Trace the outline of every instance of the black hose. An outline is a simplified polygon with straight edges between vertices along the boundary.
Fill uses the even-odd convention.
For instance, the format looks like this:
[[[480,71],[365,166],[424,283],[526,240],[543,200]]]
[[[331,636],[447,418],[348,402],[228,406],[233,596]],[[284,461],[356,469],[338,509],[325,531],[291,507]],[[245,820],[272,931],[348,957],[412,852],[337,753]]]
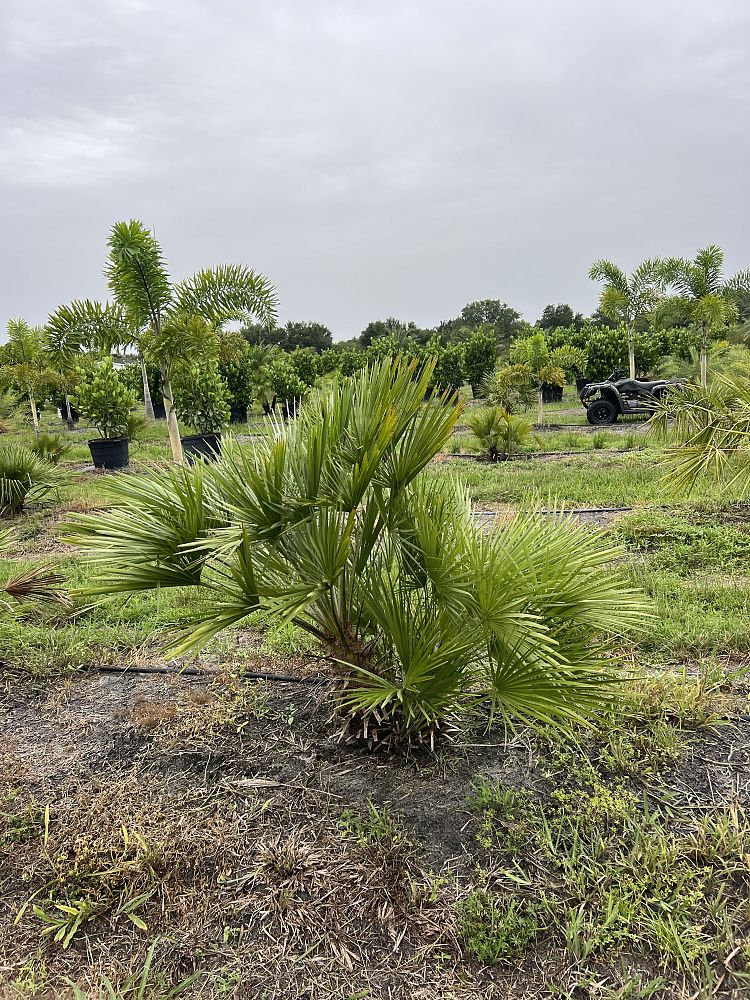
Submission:
[[[221,673],[216,670],[208,670],[192,667],[184,667],[180,669],[157,666],[120,666],[109,664],[100,664],[95,669],[99,672],[121,674],[133,673],[146,674],[164,674],[176,676],[184,675],[191,676],[215,676]],[[278,682],[301,683],[323,683],[330,679],[319,676],[305,676],[285,675],[266,672],[242,671],[242,677],[257,680],[266,680]]]

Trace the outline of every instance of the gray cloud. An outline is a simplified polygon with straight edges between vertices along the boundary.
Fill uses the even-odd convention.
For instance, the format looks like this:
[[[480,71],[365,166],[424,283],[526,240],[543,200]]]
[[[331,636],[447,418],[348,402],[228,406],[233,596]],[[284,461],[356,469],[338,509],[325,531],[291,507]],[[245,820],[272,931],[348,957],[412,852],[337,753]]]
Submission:
[[[1,322],[16,314],[38,323],[61,301],[106,293],[101,274],[108,226],[118,218],[138,217],[156,228],[176,277],[220,261],[241,260],[267,273],[279,287],[282,318],[319,319],[341,337],[356,335],[368,320],[391,314],[427,325],[456,314],[464,303],[478,297],[503,297],[534,320],[547,302],[565,300],[586,312],[595,306],[596,290],[585,275],[592,259],[605,254],[629,267],[653,253],[690,253],[710,241],[727,249],[729,269],[747,265],[750,68],[750,9],[744,0],[660,0],[533,0],[417,0],[368,4],[342,0],[277,0],[272,5],[229,0],[186,0],[169,4],[136,0],[4,0],[0,17],[0,194],[4,208],[0,277]]]

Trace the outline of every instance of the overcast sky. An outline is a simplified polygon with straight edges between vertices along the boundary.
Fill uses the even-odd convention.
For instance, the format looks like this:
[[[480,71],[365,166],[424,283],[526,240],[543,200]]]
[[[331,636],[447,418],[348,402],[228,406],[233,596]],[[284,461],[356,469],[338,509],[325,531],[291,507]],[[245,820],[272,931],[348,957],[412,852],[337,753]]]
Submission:
[[[368,321],[392,315],[427,326],[457,314],[466,302],[480,298],[503,298],[534,322],[547,302],[567,301],[586,313],[596,305],[596,289],[586,276],[591,260],[604,255],[629,268],[653,253],[689,255],[710,241],[725,246],[729,271],[750,265],[750,3],[743,0],[138,0],[0,0],[0,325],[16,315],[38,324],[62,301],[107,294],[102,272],[108,227],[116,220],[137,217],[156,230],[175,278],[219,262],[242,261],[269,275],[279,290],[281,319],[314,319],[328,324],[337,339],[356,335]]]

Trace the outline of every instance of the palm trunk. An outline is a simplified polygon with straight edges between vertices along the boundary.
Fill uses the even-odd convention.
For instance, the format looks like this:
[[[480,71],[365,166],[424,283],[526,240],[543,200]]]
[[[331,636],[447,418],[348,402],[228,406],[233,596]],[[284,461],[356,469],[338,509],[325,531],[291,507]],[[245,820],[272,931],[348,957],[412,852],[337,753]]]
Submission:
[[[70,431],[74,429],[74,420],[73,422],[71,407],[69,394],[66,391],[64,398],[65,406],[65,410],[66,414],[65,419],[67,427]]]
[[[703,324],[702,329],[700,349],[700,380],[701,384],[705,389],[707,386],[707,360],[708,338],[707,325]]]
[[[38,436],[40,432],[40,428],[36,402],[30,390],[29,392],[29,400],[31,408],[32,418],[35,432]]]
[[[544,391],[543,386],[540,386],[538,391],[537,404],[537,424],[542,426],[544,414],[544,399],[543,395]]]
[[[154,420],[154,410],[148,380],[146,364],[142,355],[139,355],[139,361],[142,379],[144,400],[145,415],[148,420]]]
[[[183,464],[183,452],[171,385],[168,369],[163,365],[161,371],[163,400],[166,413],[169,438],[173,459],[178,464]]]
[[[632,326],[628,326],[628,330],[627,334],[628,344],[629,372],[629,378],[634,379],[636,374],[634,344],[634,331]]]

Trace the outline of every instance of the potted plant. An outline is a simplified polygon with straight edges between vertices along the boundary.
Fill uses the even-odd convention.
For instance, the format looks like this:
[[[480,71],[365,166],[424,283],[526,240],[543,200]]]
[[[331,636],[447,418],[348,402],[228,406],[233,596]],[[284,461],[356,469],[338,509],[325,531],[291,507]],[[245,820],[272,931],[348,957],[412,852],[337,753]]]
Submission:
[[[74,391],[75,404],[85,419],[95,426],[101,437],[87,441],[95,468],[114,469],[126,467],[129,459],[127,430],[130,411],[136,402],[134,395],[123,384],[113,366],[112,360],[108,358],[92,367],[79,370],[79,382]]]
[[[194,430],[195,434],[181,437],[183,451],[190,462],[200,459],[213,460],[220,454],[222,430],[230,420],[230,394],[218,371],[218,367],[214,363],[195,366],[176,374],[173,385],[176,411],[179,420]]]

